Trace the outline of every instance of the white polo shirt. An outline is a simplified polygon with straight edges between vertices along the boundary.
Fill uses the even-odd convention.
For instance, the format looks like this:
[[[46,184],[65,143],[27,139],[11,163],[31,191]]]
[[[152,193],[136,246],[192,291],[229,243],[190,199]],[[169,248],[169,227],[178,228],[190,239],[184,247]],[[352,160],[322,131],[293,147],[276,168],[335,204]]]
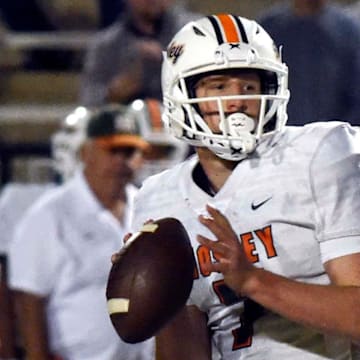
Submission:
[[[26,211],[34,202],[38,198],[48,190],[53,188],[57,185],[54,183],[46,183],[42,184],[32,183],[21,183],[11,182],[6,185],[1,192],[0,197],[0,252],[6,254],[8,250],[9,244],[13,237],[13,234],[17,224]]]
[[[131,345],[123,343],[114,330],[107,312],[105,292],[108,275],[111,267],[111,255],[121,247],[123,237],[129,230],[130,214],[133,204],[133,198],[138,189],[131,185],[127,187],[128,202],[124,222],[122,226],[108,210],[104,209],[94,196],[80,172],[72,180],[46,194],[37,201],[26,215],[19,225],[9,251],[10,261],[10,284],[12,288],[32,293],[48,299],[47,311],[51,350],[56,354],[67,360],[144,360],[153,358],[153,345],[151,341],[138,345]]]

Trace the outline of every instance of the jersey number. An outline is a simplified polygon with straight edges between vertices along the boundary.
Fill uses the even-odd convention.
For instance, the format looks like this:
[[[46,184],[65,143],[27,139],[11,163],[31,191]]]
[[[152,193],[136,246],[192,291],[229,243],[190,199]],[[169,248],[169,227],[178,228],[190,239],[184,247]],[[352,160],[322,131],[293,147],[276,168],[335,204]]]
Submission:
[[[245,310],[240,316],[240,327],[232,330],[233,340],[232,350],[237,350],[243,348],[250,347],[252,343],[253,329],[251,322],[246,321]],[[222,304],[229,306],[240,301],[239,297],[225,284],[224,280],[220,280],[213,283],[213,288],[219,299]],[[247,301],[245,298],[243,301]]]

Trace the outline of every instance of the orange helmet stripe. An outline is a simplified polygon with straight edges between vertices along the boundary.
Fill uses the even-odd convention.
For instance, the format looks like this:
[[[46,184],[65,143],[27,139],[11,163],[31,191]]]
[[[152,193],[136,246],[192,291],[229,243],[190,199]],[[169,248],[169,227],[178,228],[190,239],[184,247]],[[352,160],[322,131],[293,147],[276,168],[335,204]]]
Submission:
[[[231,16],[227,14],[218,14],[217,17],[221,24],[225,37],[225,42],[233,43],[237,43],[241,41],[238,30]]]
[[[248,43],[248,38],[244,26],[241,21],[239,17],[229,14],[220,14],[216,15],[211,15],[207,17],[213,27],[219,45],[225,43],[237,43],[241,42]]]

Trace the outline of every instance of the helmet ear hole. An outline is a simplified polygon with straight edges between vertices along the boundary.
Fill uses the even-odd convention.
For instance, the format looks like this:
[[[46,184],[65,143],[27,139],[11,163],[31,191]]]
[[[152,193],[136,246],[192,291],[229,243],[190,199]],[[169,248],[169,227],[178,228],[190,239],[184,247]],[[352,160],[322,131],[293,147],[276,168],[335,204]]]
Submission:
[[[259,70],[259,72],[261,83],[261,89],[263,94],[273,95],[277,93],[278,89],[278,85],[276,73],[268,71],[263,70]]]

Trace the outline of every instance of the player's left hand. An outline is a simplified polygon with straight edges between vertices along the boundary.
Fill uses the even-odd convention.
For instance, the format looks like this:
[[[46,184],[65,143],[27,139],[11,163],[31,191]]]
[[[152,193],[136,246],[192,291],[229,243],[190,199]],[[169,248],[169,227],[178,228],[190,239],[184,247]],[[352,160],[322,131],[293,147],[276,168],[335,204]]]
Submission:
[[[207,205],[207,209],[209,216],[203,215],[199,215],[199,221],[211,231],[217,237],[215,241],[201,235],[197,235],[197,240],[213,252],[217,260],[215,263],[210,261],[205,264],[205,270],[212,272],[220,272],[224,275],[224,279],[227,285],[235,291],[239,295],[244,295],[246,286],[251,278],[252,273],[256,268],[248,261],[238,237],[232,228],[228,220],[219,210]]]

